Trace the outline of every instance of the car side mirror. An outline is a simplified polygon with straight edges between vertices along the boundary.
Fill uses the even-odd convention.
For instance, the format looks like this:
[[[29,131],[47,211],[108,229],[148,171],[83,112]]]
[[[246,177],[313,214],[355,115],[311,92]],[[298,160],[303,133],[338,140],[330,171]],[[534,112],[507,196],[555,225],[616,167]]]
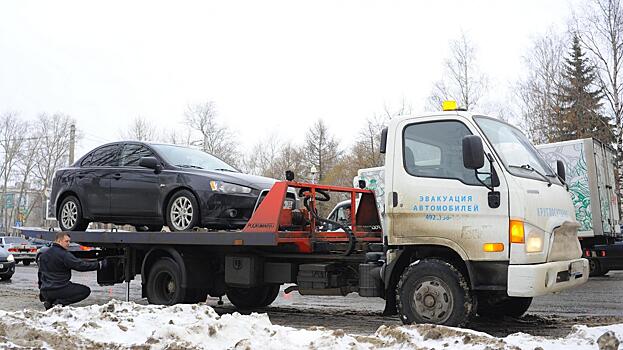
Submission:
[[[463,161],[465,168],[472,169],[478,169],[484,167],[484,150],[481,138],[475,135],[469,135],[462,138],[462,145]]]
[[[148,168],[152,169],[156,172],[154,173],[159,173],[162,171],[162,167],[159,161],[154,157],[141,157],[139,160],[139,166]]]
[[[557,160],[556,162],[557,172],[558,177],[562,179],[563,182],[567,181],[566,180],[566,173],[564,164],[561,160]]]

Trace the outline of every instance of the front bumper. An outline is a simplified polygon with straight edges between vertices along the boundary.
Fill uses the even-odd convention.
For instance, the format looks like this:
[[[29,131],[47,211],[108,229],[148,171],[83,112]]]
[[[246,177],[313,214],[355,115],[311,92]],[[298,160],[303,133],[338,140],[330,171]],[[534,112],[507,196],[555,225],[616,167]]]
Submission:
[[[584,283],[588,280],[589,274],[589,263],[587,259],[582,258],[571,260],[529,265],[510,265],[508,269],[508,286],[507,295],[515,297],[533,297],[547,294],[575,287]]]

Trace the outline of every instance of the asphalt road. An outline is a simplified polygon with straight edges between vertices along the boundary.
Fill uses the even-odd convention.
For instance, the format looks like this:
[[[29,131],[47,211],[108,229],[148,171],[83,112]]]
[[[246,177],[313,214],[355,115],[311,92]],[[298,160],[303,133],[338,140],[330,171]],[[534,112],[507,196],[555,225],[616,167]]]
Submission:
[[[568,333],[574,324],[600,325],[623,323],[623,272],[611,272],[603,277],[591,278],[587,284],[575,289],[534,299],[533,303],[525,316],[519,319],[508,318],[492,320],[477,317],[469,327],[498,336],[503,336],[511,333],[522,332],[538,335],[559,337]],[[272,306],[256,311],[267,313],[274,324],[301,328],[316,327],[323,327],[331,329],[342,329],[350,333],[361,334],[373,333],[380,325],[400,325],[398,317],[381,317],[384,301],[378,298],[363,298],[353,293],[345,297],[300,296],[296,291],[287,295],[282,292]],[[42,303],[38,300],[37,277],[37,265],[25,266],[20,264],[16,268],[16,272],[11,281],[0,281],[0,310],[13,311],[27,309],[44,310]],[[125,300],[126,285],[102,286],[97,285],[95,272],[74,272],[72,281],[88,285],[92,290],[91,296],[77,305],[101,304],[113,299]],[[141,297],[140,280],[130,283],[130,301],[147,305],[147,300]],[[220,313],[235,312],[233,307],[225,298],[223,306],[218,306],[218,298],[208,298],[207,303]]]

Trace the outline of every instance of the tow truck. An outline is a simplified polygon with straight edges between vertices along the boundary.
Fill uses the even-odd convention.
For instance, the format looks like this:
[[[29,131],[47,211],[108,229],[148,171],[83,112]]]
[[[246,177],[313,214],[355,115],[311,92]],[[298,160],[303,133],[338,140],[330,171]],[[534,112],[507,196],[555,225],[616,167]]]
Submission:
[[[142,293],[152,305],[203,302],[207,296],[226,296],[240,310],[269,306],[279,294],[281,285],[289,285],[285,292],[296,290],[302,295],[344,295],[355,292],[364,297],[385,298],[385,314],[398,314],[404,323],[429,323],[463,327],[477,314],[519,316],[527,310],[534,297],[578,286],[588,280],[589,262],[583,258],[577,235],[578,228],[570,195],[564,184],[564,166],[559,162],[555,173],[519,130],[503,121],[457,109],[456,104],[446,103],[443,112],[395,118],[382,133],[381,152],[385,154],[384,194],[376,200],[374,191],[360,188],[329,186],[295,181],[291,172],[286,173],[286,180],[275,183],[242,230],[169,232],[70,232],[73,241],[102,249],[94,252],[96,258],[107,258],[115,262],[97,273],[98,284],[107,285],[125,282],[129,284],[137,275],[141,275]],[[318,203],[337,193],[347,196],[354,210],[350,223],[327,220],[318,214]],[[49,239],[56,233],[43,230],[22,230],[28,236]],[[283,204],[288,190],[296,190],[300,198],[294,207]]]

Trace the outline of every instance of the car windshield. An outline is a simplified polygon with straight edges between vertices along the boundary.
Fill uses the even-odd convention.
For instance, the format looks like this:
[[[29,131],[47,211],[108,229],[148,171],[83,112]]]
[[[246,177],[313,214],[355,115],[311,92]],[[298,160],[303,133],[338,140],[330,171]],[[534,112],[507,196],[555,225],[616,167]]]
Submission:
[[[475,117],[474,119],[494,148],[504,165],[510,173],[519,176],[537,179],[548,182],[556,177],[556,176],[543,159],[538,152],[521,131],[510,125],[494,119],[486,117]]]
[[[28,241],[22,238],[18,237],[6,237],[4,238],[5,244],[19,244],[28,245],[29,243]]]
[[[205,152],[195,149],[172,145],[156,144],[150,145],[170,164],[178,167],[211,170],[216,170],[238,172],[236,169],[219,159]]]

